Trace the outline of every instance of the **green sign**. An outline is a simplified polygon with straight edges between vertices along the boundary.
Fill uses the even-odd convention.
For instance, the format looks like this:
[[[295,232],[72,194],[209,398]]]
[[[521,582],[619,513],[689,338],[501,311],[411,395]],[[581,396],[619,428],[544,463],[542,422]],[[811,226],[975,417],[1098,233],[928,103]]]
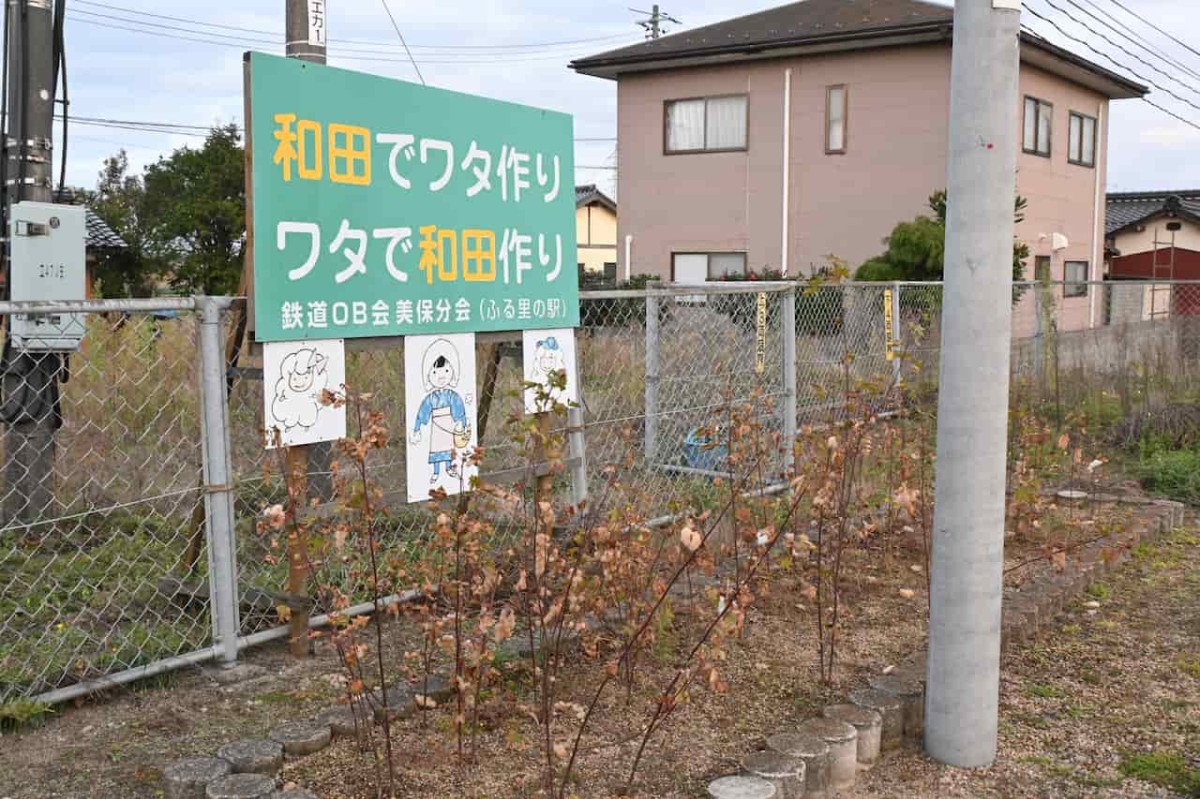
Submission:
[[[572,118],[567,115],[254,52],[250,57],[250,128],[255,337],[268,341],[572,327],[578,325]]]

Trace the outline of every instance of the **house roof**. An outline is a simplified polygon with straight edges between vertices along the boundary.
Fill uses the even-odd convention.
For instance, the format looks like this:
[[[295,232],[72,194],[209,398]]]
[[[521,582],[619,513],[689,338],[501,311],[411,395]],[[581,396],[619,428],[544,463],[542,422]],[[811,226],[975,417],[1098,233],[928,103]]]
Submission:
[[[616,212],[616,202],[599,190],[595,184],[586,184],[575,186],[577,208],[593,203],[598,203],[606,207],[612,212]]]
[[[1106,235],[1110,236],[1132,226],[1139,224],[1161,214],[1168,216],[1185,218],[1200,225],[1200,190],[1177,190],[1177,191],[1109,193],[1106,199]]]
[[[651,70],[865,48],[950,41],[952,37],[953,8],[919,0],[802,0],[789,4],[635,44],[573,61],[570,67],[581,73],[611,79],[628,72]],[[1114,97],[1144,96],[1148,89],[1032,34],[1021,33],[1022,59]]]
[[[111,228],[101,217],[88,207],[85,212],[87,235],[86,246],[91,248],[125,249],[127,245],[116,231]]]

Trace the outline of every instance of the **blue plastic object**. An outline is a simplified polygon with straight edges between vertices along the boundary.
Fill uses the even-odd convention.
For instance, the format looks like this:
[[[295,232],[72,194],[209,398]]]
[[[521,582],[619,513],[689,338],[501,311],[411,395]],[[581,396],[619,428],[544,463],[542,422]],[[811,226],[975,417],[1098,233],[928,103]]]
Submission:
[[[715,443],[714,438],[701,428],[693,428],[686,436],[684,444],[684,459],[687,467],[708,471],[722,471],[728,454],[727,445]]]

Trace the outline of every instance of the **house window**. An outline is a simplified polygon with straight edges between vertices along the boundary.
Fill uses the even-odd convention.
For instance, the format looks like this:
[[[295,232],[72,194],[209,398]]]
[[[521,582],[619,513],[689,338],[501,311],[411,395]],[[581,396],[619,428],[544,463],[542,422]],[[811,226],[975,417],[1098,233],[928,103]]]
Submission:
[[[669,101],[665,104],[665,152],[672,153],[727,151],[747,149],[747,95],[737,95]]]
[[[1064,278],[1063,297],[1082,297],[1088,295],[1088,261],[1066,261],[1064,265]]]
[[[830,154],[837,153],[844,153],[846,149],[847,117],[847,88],[843,85],[827,86],[826,111],[826,128],[825,151]]]
[[[745,252],[715,252],[713,253],[674,253],[672,263],[672,278],[674,282],[685,284],[695,284],[721,280],[728,276],[740,276],[745,274],[746,256]]]
[[[1026,97],[1024,102],[1023,152],[1049,157],[1051,152],[1052,104],[1032,97]]]
[[[1035,256],[1034,267],[1034,279],[1041,283],[1048,283],[1051,279],[1051,258],[1048,256]]]
[[[1068,159],[1070,163],[1088,167],[1095,167],[1095,160],[1097,119],[1075,112],[1071,112],[1069,118]]]

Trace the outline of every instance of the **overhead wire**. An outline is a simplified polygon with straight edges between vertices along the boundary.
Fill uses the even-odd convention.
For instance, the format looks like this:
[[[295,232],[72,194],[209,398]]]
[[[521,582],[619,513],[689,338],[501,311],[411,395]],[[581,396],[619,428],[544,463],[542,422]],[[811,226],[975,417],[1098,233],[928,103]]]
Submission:
[[[155,29],[153,25],[132,20],[125,20],[129,25],[123,25],[108,21],[80,17],[74,15],[70,18],[77,23],[170,39],[214,45],[244,51],[248,49],[283,49],[282,37],[276,42],[244,40],[240,43],[206,36],[201,32],[195,36]],[[480,53],[478,58],[422,58],[426,64],[472,65],[477,64],[494,64],[500,61],[508,63],[560,60],[566,57],[561,53],[530,55],[521,54],[515,55],[499,54],[486,58]],[[340,61],[356,61],[382,63],[410,63],[408,58],[360,55],[345,55],[337,46],[329,48],[330,55]],[[131,25],[148,27],[129,27]],[[223,35],[214,33],[210,36]]]
[[[481,45],[428,45],[410,44],[412,50],[443,50],[462,51],[481,50],[486,51],[516,49],[541,49],[549,47],[581,44],[630,38],[624,32],[600,37],[591,37],[543,42],[529,42],[509,44]],[[226,30],[259,34],[272,37],[276,36],[277,31],[207,22],[195,19],[168,15],[88,0],[74,0],[78,4],[136,15]],[[366,45],[387,50],[395,46],[388,40],[338,39],[340,43]]]
[[[1200,95],[1200,90],[1182,81],[1173,75],[1164,71],[1158,67],[1107,36],[1104,32],[1097,30],[1086,22],[1074,16],[1070,12],[1058,5],[1052,0],[1041,0],[1054,9],[1085,29],[1093,35],[1098,37],[1148,68],[1170,80],[1174,81],[1188,90]],[[1158,87],[1164,92],[1170,94],[1183,102],[1190,102],[1164,87]],[[1039,15],[1027,7],[1035,16]],[[1199,110],[1200,106],[1194,106]]]
[[[1200,56],[1200,51],[1161,28],[1127,7],[1119,0],[1108,0],[1129,14],[1195,55]]]
[[[1062,36],[1086,47],[1093,52],[1107,60],[1119,69],[1123,70],[1151,86],[1173,97],[1196,110],[1200,110],[1200,106],[1164,88],[1159,84],[1141,75],[1135,70],[1124,64],[1085,40],[1071,34],[1066,31],[1056,22],[1026,5],[1024,10],[1052,27]],[[1167,112],[1199,130],[1200,125],[1171,112]],[[1165,111],[1164,107],[1144,97],[1140,98],[1152,106]],[[1026,30],[1042,38],[1038,32],[1026,26]]]
[[[1114,15],[1097,5],[1096,0],[1080,0],[1095,11],[1090,12],[1079,6],[1075,0],[1067,1],[1109,27],[1124,34],[1126,38],[1135,43],[1145,51],[1154,55],[1173,67],[1182,71],[1195,78],[1200,79],[1200,72],[1190,67],[1159,49],[1155,49],[1151,42]]]
[[[389,7],[387,0],[380,0],[395,32],[401,43],[422,85],[426,85],[426,82],[418,64],[407,44],[399,26]]]

